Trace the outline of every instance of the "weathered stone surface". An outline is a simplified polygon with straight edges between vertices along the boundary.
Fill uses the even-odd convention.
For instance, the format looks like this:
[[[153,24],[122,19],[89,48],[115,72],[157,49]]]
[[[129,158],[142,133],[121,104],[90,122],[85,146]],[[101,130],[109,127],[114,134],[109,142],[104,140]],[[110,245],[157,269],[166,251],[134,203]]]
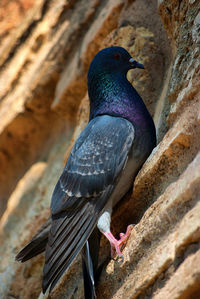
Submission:
[[[156,299],[167,298],[184,298],[182,299],[191,298],[199,298],[200,294],[199,290],[200,276],[199,263],[200,255],[200,251],[198,250],[195,254],[191,254],[190,256],[186,258],[184,262],[176,272],[171,278],[166,285],[157,295],[156,295],[152,297]]]
[[[87,88],[86,83],[87,72],[91,61],[94,56],[101,48],[103,39],[105,38],[110,31],[117,27],[117,23],[119,16],[120,11],[123,5],[123,1],[119,0],[111,0],[106,2],[105,6],[102,9],[98,16],[94,21],[92,25],[89,29],[83,40],[79,50],[73,58],[72,56],[72,61],[67,65],[62,74],[56,90],[55,99],[52,105],[53,109],[61,111],[62,115],[66,111],[77,109],[79,105],[81,100],[86,92]],[[71,72],[70,76],[67,75]]]
[[[51,195],[54,187],[59,177],[61,169],[64,167],[64,155],[69,142],[69,133],[65,132],[58,142],[54,146],[51,150],[47,163],[39,163],[33,166],[18,184],[9,201],[9,207],[14,201],[14,205],[18,200],[18,204],[12,207],[12,209],[4,214],[0,223],[1,230],[0,233],[0,241],[2,245],[0,249],[0,255],[4,257],[1,261],[0,266],[0,297],[4,298],[4,295],[9,293],[22,298],[30,298],[32,295],[35,299],[41,293],[41,282],[43,262],[43,256],[37,257],[28,263],[22,264],[16,262],[15,259],[16,252],[21,248],[21,246],[27,243],[40,227],[43,222],[49,217],[49,207]],[[25,284],[27,288],[23,288]]]
[[[50,296],[41,294],[42,267],[44,259],[43,254],[24,264],[17,263],[14,259],[16,254],[31,238],[41,225],[49,216],[49,203],[53,189],[76,139],[88,121],[88,101],[86,80],[89,63],[98,50],[106,46],[117,45],[125,47],[131,54],[145,64],[145,71],[136,70],[129,72],[128,77],[140,93],[154,118],[156,124],[159,143],[137,176],[134,187],[113,211],[112,228],[116,236],[131,223],[138,223],[134,227],[123,253],[125,260],[121,265],[116,261],[110,261],[109,243],[102,237],[99,263],[102,269],[97,290],[97,298],[181,298],[200,298],[200,266],[199,262],[200,234],[199,206],[200,190],[200,139],[199,48],[199,1],[188,0],[182,1],[161,0],[148,2],[144,0],[124,1],[75,0],[71,1],[61,0],[39,1],[3,1],[0,5],[1,24],[0,67],[0,164],[1,168],[0,181],[0,194],[2,217],[0,221],[0,298],[83,298],[83,287],[80,256],[76,259]]]
[[[192,244],[197,244],[195,248],[199,249],[200,228],[199,217],[200,209],[199,198],[200,168],[198,167],[200,160],[200,153],[198,155],[176,182],[170,185],[165,191],[145,213],[139,223],[135,226],[127,245],[123,252],[125,259],[124,263],[120,265],[113,261],[109,263],[98,287],[98,298],[122,298],[125,290],[127,298],[136,298],[140,295],[142,299],[148,289],[151,294],[155,292],[155,286],[154,282],[160,277],[165,276],[165,272],[172,266],[175,271],[184,259],[183,255]],[[197,266],[199,273],[200,271],[199,264]],[[158,283],[156,289],[160,287]]]
[[[197,37],[200,33],[199,18],[199,6],[198,1],[190,2],[192,1],[182,1],[180,6],[177,1],[169,1],[171,2],[165,1],[159,1],[159,11],[162,17],[165,26],[169,34],[172,38],[173,46],[176,53],[173,65],[168,94],[169,99],[172,103],[169,116],[169,124],[173,123],[177,117],[179,117],[184,107],[191,104],[190,102],[199,97],[199,85],[198,81],[200,69],[200,65],[199,54],[200,54],[199,41]]]

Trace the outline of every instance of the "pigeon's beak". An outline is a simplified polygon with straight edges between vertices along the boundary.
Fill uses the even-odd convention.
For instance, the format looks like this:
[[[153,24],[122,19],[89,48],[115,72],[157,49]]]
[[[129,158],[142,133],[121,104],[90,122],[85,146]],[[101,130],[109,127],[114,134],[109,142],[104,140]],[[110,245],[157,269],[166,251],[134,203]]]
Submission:
[[[129,61],[131,68],[137,68],[144,69],[144,65],[136,61],[135,59],[131,58],[130,57]]]

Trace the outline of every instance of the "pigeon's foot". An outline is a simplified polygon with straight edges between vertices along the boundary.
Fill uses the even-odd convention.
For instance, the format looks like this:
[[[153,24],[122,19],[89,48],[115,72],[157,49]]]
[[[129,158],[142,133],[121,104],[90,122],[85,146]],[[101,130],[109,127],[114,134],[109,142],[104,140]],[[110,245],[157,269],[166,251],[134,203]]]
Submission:
[[[118,240],[115,238],[111,232],[102,232],[109,241],[111,246],[111,256],[113,259],[114,255],[115,251],[116,251],[118,258],[123,261],[123,255],[120,248],[124,243],[126,243],[130,235],[131,230],[133,229],[133,225],[129,225],[127,228],[126,233],[120,233],[120,239]]]

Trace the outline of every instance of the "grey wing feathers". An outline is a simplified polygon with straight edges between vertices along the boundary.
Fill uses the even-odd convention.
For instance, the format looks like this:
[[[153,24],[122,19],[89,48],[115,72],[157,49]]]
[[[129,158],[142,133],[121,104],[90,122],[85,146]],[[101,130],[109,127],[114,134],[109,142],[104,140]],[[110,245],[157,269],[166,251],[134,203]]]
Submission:
[[[129,151],[133,142],[134,136],[134,128],[130,122],[122,118],[105,115],[103,116],[97,117],[89,123],[78,139],[70,155],[64,170],[57,184],[52,197],[51,206],[52,213],[55,214],[67,209],[72,210],[78,208],[81,203],[80,198],[90,198],[98,196],[106,189],[106,187],[113,183],[121,170],[126,160]]]
[[[52,225],[46,250],[46,256],[44,269],[43,292],[51,285],[50,290],[54,287],[60,277],[80,251],[95,227],[100,213],[104,207],[113,189],[115,181],[124,165],[134,139],[134,130],[132,125],[124,119],[108,116],[101,116],[90,122],[77,141],[72,151],[65,168],[58,182],[54,191],[51,204],[52,216]]]

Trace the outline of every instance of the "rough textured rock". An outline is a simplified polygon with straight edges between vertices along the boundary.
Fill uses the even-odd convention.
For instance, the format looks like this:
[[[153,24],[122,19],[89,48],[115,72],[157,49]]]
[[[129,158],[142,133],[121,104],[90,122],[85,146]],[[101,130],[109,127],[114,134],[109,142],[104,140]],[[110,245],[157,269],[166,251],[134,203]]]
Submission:
[[[171,1],[167,0],[152,1],[138,0],[133,1],[111,0],[107,1],[91,0],[52,0],[21,1],[2,1],[0,5],[0,35],[1,39],[0,52],[0,167],[0,208],[2,216],[0,222],[0,298],[43,298],[41,291],[42,270],[44,257],[41,255],[24,264],[15,262],[14,257],[21,247],[27,243],[49,215],[49,204],[53,189],[75,140],[88,121],[87,72],[92,57],[104,46],[119,45],[128,49],[131,54],[145,65],[145,72],[133,71],[128,73],[128,77],[140,93],[154,118],[159,143],[146,162],[136,178],[133,188],[115,208],[112,219],[112,228],[116,236],[131,223],[137,223],[134,227],[123,253],[125,258],[123,264],[110,260],[108,242],[102,237],[99,263],[102,269],[97,289],[97,298],[173,298],[200,298],[200,202],[200,153],[200,85],[199,81],[200,69],[200,5],[198,0]],[[80,256],[74,263],[48,298],[83,298],[83,286]]]

